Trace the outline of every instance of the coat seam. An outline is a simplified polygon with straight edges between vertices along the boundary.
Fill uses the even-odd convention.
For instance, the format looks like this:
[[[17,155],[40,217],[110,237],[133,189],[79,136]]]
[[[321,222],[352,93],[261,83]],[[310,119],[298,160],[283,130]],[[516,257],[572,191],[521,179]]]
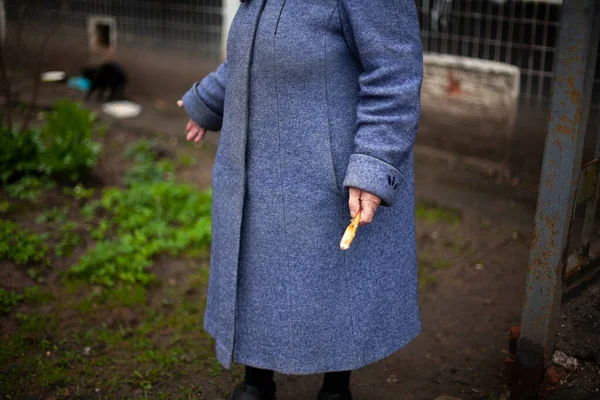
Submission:
[[[325,38],[325,60],[324,64],[325,74],[325,96],[327,128],[328,139],[329,147],[329,153],[334,184],[336,192],[340,192],[339,178],[336,171],[333,157],[333,153],[331,125],[330,115],[329,100],[328,77],[329,70],[328,67],[329,58],[328,55],[328,36],[326,33]],[[328,21],[327,26],[329,27],[337,10],[338,5],[337,2],[334,8]]]
[[[273,66],[275,93],[277,132],[279,164],[280,186],[282,205],[282,218],[284,234],[283,242],[284,244],[286,256],[287,270],[291,272],[291,267],[289,257],[289,247],[287,237],[286,208],[283,173],[281,147],[281,135],[278,88],[277,69],[276,64],[277,58],[275,57],[276,51],[276,37],[274,34],[273,39]],[[292,360],[292,369],[296,369],[297,356],[295,350],[295,337],[293,325],[293,317],[290,315],[289,320],[289,326],[291,347],[293,355]],[[293,279],[290,273],[286,287],[288,296],[288,300],[291,315],[294,311],[292,296],[289,281]]]
[[[362,358],[358,348],[356,340],[357,336],[356,326],[354,312],[352,306],[350,293],[349,274],[347,259],[346,253],[342,255],[344,261],[345,275],[346,292],[349,318],[352,332],[352,343],[354,350],[355,360],[358,364]],[[338,182],[338,178],[335,169],[335,165],[333,159],[331,136],[331,126],[329,108],[328,72],[328,37],[326,34],[325,41],[325,54],[326,58],[325,63],[325,83],[326,99],[327,121],[329,144],[329,151],[331,159],[333,175],[334,177],[336,190],[340,191]],[[339,3],[336,2],[336,4],[328,21],[328,26],[330,25],[339,7]],[[342,215],[344,214],[344,210],[342,209]]]

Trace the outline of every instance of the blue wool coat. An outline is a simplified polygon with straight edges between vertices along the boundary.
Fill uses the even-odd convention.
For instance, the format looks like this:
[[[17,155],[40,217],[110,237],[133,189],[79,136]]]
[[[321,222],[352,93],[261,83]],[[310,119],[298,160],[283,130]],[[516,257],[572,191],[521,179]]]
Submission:
[[[355,369],[381,359],[404,346],[420,332],[417,291],[412,148],[419,119],[422,72],[422,51],[414,0],[247,0],[241,4],[230,29],[226,62],[183,96],[184,107],[194,121],[205,128],[222,131],[213,170],[213,238],[208,296],[204,327],[216,340],[217,357],[226,368],[233,362],[297,375]],[[361,227],[350,250],[343,252],[338,245],[350,218],[347,187],[361,188],[383,199],[371,225]]]

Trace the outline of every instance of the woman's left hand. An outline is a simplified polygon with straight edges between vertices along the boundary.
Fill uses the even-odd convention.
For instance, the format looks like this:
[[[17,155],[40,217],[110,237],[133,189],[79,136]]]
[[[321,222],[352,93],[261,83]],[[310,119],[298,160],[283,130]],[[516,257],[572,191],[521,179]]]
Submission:
[[[349,190],[349,207],[352,218],[355,217],[359,210],[361,211],[359,226],[367,225],[372,222],[376,210],[381,202],[380,198],[368,192],[355,188],[350,187]]]

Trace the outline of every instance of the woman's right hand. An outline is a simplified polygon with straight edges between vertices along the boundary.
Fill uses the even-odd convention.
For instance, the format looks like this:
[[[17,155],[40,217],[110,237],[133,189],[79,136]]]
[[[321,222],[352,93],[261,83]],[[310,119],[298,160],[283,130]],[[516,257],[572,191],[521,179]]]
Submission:
[[[187,132],[186,139],[189,141],[193,141],[196,143],[200,143],[203,139],[207,131],[206,129],[201,127],[192,120],[190,119],[186,126],[186,134]],[[177,106],[182,107],[183,105],[182,99],[177,102]]]
[[[192,120],[190,119],[187,125],[186,126],[186,130],[187,134],[186,138],[188,141],[192,141],[192,140],[196,143],[200,143],[203,139],[207,131],[206,129],[201,127]]]

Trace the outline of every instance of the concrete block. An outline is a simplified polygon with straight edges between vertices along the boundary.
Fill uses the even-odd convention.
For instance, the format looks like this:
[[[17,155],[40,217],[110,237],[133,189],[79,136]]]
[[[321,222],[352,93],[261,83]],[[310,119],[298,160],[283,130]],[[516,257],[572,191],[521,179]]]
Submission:
[[[453,56],[428,53],[424,55],[424,80],[422,90],[422,110],[421,129],[419,139],[421,143],[467,156],[471,156],[504,163],[508,158],[513,130],[517,115],[520,80],[520,70],[516,67],[503,63]]]

